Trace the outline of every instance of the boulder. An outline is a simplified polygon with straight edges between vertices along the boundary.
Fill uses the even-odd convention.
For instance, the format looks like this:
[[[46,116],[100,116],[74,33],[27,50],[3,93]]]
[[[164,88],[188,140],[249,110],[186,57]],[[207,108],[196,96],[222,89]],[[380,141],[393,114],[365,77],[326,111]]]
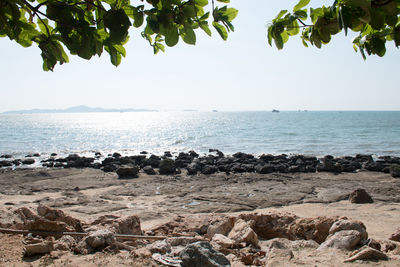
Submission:
[[[163,175],[175,174],[176,172],[176,167],[174,161],[175,160],[169,159],[168,158],[160,161],[159,168],[159,173]]]
[[[22,159],[22,164],[26,165],[30,165],[35,163],[35,160],[33,159],[24,159],[23,161]]]
[[[12,162],[7,160],[3,160],[1,161],[0,162],[0,167],[8,167],[12,166]]]
[[[373,203],[373,200],[371,196],[363,189],[357,189],[351,193],[349,197],[349,201],[352,203],[362,204],[367,203]]]
[[[400,165],[396,164],[394,164],[390,166],[390,173],[392,177],[396,178],[400,178]]]
[[[104,230],[99,230],[91,233],[80,242],[85,243],[87,243],[86,244],[90,250],[91,249],[95,251],[99,251],[112,244],[116,241],[115,235],[111,232],[108,230],[102,229]]]
[[[263,164],[265,165],[260,164],[255,166],[255,171],[260,174],[266,174],[274,172],[275,168],[270,164]]]
[[[361,235],[361,241],[365,241],[368,237],[368,233],[367,233],[365,225],[361,222],[353,221],[345,219],[341,219],[341,220],[336,221],[331,227],[329,231],[329,235],[333,235],[337,232],[345,230],[354,230],[358,231]]]
[[[116,174],[117,173],[119,178],[134,178],[138,177],[139,169],[139,167],[137,166],[132,166],[124,165],[120,167],[116,170]]]
[[[400,227],[395,233],[391,234],[391,237],[390,235],[389,240],[400,242]]]
[[[56,209],[41,205],[40,204],[37,208],[37,212],[39,216],[41,216],[46,219],[52,221],[56,221],[63,222],[68,225],[72,227],[73,227],[74,231],[79,232],[83,232],[82,223],[81,221],[77,219],[65,214],[62,210]]]
[[[187,172],[189,175],[193,175],[197,174],[197,172],[201,170],[201,166],[196,162],[193,162],[191,163],[186,166]]]
[[[235,222],[234,226],[228,235],[228,239],[229,238],[235,242],[235,244],[245,243],[247,244],[251,244],[257,247],[258,245],[258,237],[257,235],[252,228],[252,227],[255,223],[255,221],[244,221],[243,219],[239,219]]]
[[[72,249],[76,244],[76,240],[71,236],[67,235],[65,235],[63,236],[57,240],[56,241],[54,244],[54,250],[59,250],[68,251]]]
[[[226,266],[226,267],[230,266],[229,260],[221,253],[217,251],[213,248],[209,242],[205,241],[200,241],[189,245],[184,248],[179,255],[182,261],[182,267],[222,267]]]
[[[319,246],[318,250],[320,250],[328,248],[333,248],[347,250],[352,250],[359,244],[362,239],[362,234],[359,232],[355,230],[345,230],[337,232],[335,234],[327,238],[325,242],[324,242]]]
[[[8,154],[3,154],[5,155],[1,155],[0,158],[6,158],[7,159],[12,158],[12,155]]]
[[[150,165],[146,165],[148,166],[143,167],[143,170],[146,174],[151,175],[155,175],[156,173],[152,166]]]

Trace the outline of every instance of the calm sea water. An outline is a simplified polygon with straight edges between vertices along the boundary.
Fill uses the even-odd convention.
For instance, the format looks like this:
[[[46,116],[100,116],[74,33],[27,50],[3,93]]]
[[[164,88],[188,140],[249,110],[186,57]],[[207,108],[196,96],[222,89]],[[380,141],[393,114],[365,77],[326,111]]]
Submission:
[[[194,150],[198,152],[208,152],[208,148],[216,148],[228,154],[240,151],[256,154],[265,153],[279,154],[284,153],[306,154],[319,156],[329,154],[340,156],[361,153],[381,155],[400,155],[400,112],[282,112],[278,113],[266,112],[142,112],[138,113],[84,113],[62,114],[30,114],[10,115],[0,114],[0,154],[8,153],[21,157],[29,153],[38,152],[44,156],[54,152],[60,154],[78,153],[83,154],[91,154],[95,151],[106,153],[117,151],[124,154],[135,154],[143,150],[159,154],[168,151],[176,152]]]

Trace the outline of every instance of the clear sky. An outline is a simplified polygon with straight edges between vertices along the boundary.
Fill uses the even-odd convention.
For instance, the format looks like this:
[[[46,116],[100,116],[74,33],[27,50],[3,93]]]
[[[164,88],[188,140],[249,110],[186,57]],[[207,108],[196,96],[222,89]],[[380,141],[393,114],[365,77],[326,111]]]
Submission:
[[[164,110],[196,109],[201,110],[269,110],[273,109],[288,110],[306,109],[311,110],[400,110],[400,93],[398,65],[400,61],[400,53],[393,43],[389,43],[386,55],[383,59],[376,56],[368,57],[367,61],[363,61],[359,53],[354,52],[351,42],[352,37],[344,37],[344,33],[340,33],[330,44],[320,49],[312,47],[305,49],[298,38],[292,38],[281,52],[267,44],[266,25],[282,9],[292,8],[298,1],[232,0],[231,6],[239,9],[239,16],[234,20],[235,32],[230,34],[227,41],[223,41],[214,30],[212,39],[199,29],[197,33],[197,44],[192,47],[181,42],[173,48],[167,48],[166,53],[153,54],[152,49],[140,35],[140,30],[133,31],[127,47],[127,56],[117,68],[110,63],[108,55],[105,51],[101,58],[96,57],[89,61],[70,55],[70,63],[61,66],[57,65],[54,72],[42,72],[42,61],[38,47],[23,48],[6,38],[0,38],[0,48],[2,60],[0,64],[0,111],[39,108],[64,108],[77,105],[87,105],[93,107],[116,108],[144,108]],[[313,0],[312,5],[324,4],[329,5],[332,1],[321,1]]]

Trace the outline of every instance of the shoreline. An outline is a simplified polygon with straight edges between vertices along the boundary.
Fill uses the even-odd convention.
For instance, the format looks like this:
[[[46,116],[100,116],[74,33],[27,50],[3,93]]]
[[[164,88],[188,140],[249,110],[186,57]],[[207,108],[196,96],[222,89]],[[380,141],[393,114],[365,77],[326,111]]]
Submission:
[[[230,155],[226,155],[218,149],[209,149],[209,153],[200,155],[192,150],[188,152],[173,152],[165,151],[163,155],[156,155],[143,151],[135,155],[122,155],[117,152],[106,155],[96,152],[82,156],[78,154],[70,154],[65,157],[53,153],[49,156],[43,156],[38,153],[29,154],[22,158],[15,158],[10,154],[0,155],[0,170],[27,168],[88,168],[99,169],[105,172],[116,172],[121,168],[137,168],[136,174],[142,171],[150,175],[158,174],[169,175],[185,172],[190,175],[201,174],[212,174],[220,172],[231,173],[257,173],[261,174],[276,173],[316,173],[320,172],[343,173],[352,173],[362,171],[373,171],[389,173],[394,177],[400,177],[400,156],[378,156],[370,154],[357,154],[353,156],[345,156],[335,157],[331,155],[320,157],[298,154],[281,154],[277,155],[269,154],[256,155],[240,152]]]

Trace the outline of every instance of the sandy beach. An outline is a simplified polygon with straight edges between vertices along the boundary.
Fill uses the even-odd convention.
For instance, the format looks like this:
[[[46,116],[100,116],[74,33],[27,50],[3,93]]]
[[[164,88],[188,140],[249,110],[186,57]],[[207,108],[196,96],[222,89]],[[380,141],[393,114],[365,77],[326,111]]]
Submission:
[[[300,217],[309,218],[320,216],[335,217],[344,217],[363,222],[370,237],[376,240],[388,240],[389,236],[398,229],[400,218],[400,180],[383,173],[363,171],[356,173],[335,174],[324,172],[320,173],[268,174],[245,173],[228,175],[224,173],[189,175],[185,173],[165,176],[140,173],[137,179],[119,179],[115,173],[106,173],[99,170],[87,168],[81,169],[22,169],[12,170],[2,169],[0,175],[0,204],[2,211],[0,217],[1,223],[7,222],[7,211],[23,207],[28,207],[34,209],[40,205],[62,210],[67,214],[84,222],[92,221],[104,215],[116,215],[120,216],[137,215],[140,219],[142,230],[145,232],[173,220],[178,216],[211,216],[228,215],[232,216],[248,213],[288,212]],[[43,257],[27,261],[22,257],[22,243],[15,242],[17,238],[1,234],[2,266],[10,266],[14,264],[25,266],[37,266],[43,263]],[[95,263],[101,265],[109,261],[127,263],[136,261],[128,258],[124,259],[115,255],[97,254],[91,256],[67,255],[79,262],[89,265],[93,263],[93,257],[103,259]],[[312,256],[305,261],[303,254],[295,256],[290,265],[300,265],[302,258],[305,264],[311,263],[317,266],[328,266],[333,258],[326,255]],[[348,197],[357,188],[364,188],[372,197],[375,203],[361,204],[350,203]],[[382,266],[399,266],[400,259],[393,255],[388,262],[364,262],[363,265]],[[335,263],[341,263],[348,256],[345,252],[336,252]],[[7,253],[10,247],[15,249],[17,253]],[[158,264],[150,260],[142,264]]]

